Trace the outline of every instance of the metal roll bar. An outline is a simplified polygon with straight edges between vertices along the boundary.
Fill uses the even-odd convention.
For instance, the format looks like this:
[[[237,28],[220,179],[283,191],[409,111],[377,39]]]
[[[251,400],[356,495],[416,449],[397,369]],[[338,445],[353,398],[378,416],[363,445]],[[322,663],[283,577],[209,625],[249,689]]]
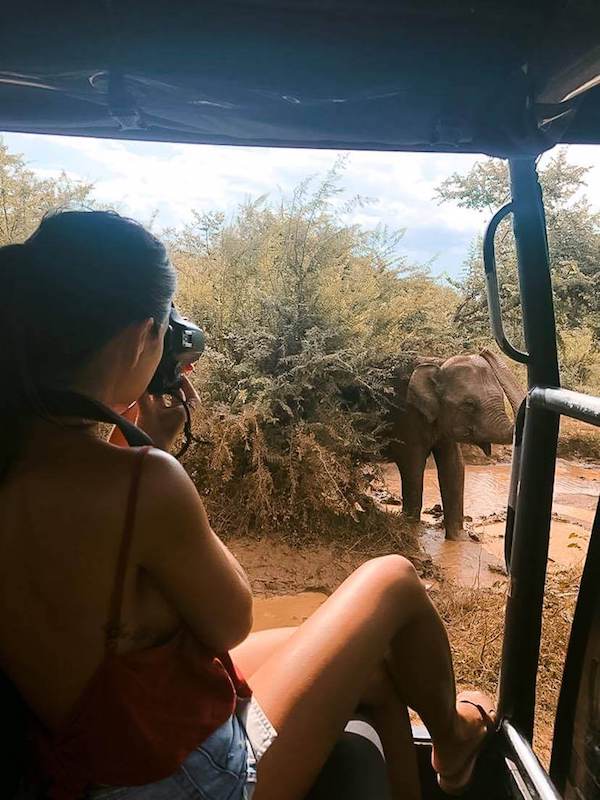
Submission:
[[[499,346],[507,356],[527,366],[529,393],[516,418],[510,493],[507,512],[505,551],[510,587],[507,601],[499,695],[500,730],[504,738],[506,765],[520,796],[550,800],[561,797],[531,748],[535,710],[535,698],[557,445],[560,417],[565,416],[600,427],[600,399],[560,388],[555,325],[543,202],[533,157],[509,160],[512,202],[502,207],[491,220],[484,238],[484,261],[492,332]],[[499,223],[511,212],[513,216],[526,352],[515,349],[507,339],[503,329],[495,256],[494,239]],[[567,693],[561,693],[563,740],[553,754],[553,781],[564,788],[570,755],[566,742],[570,730],[564,709]]]
[[[522,445],[519,463],[512,473],[511,497],[515,501],[514,522],[507,532],[510,589],[507,605],[499,700],[500,711],[530,743],[533,735],[536,684],[541,634],[542,609],[547,561],[559,417],[546,408],[532,407],[528,403],[524,416]],[[559,386],[555,325],[543,203],[534,158],[510,160],[513,224],[517,248],[517,258],[523,313],[523,323],[527,356],[528,385],[531,389],[537,386]],[[490,309],[495,301],[490,297]]]

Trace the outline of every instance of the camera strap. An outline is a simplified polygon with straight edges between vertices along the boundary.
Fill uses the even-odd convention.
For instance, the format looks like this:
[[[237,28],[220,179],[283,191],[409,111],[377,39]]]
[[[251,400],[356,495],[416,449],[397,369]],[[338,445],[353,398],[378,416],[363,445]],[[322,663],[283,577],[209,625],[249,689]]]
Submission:
[[[151,438],[143,431],[121,415],[94,399],[76,392],[64,390],[44,391],[41,397],[44,411],[52,417],[71,416],[79,417],[93,421],[110,423],[118,426],[130,447],[135,447],[153,445]]]

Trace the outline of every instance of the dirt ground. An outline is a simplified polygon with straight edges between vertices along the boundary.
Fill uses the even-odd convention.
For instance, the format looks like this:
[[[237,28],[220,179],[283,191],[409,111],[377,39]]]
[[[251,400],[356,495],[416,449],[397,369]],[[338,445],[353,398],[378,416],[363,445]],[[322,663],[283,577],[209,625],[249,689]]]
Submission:
[[[424,522],[418,531],[417,546],[409,553],[449,630],[459,688],[480,687],[494,694],[499,670],[507,580],[503,564],[504,511],[508,492],[510,448],[504,448],[491,459],[467,454],[465,506],[469,536],[464,542],[445,542],[439,510],[439,492],[435,470],[430,464],[425,476]],[[538,691],[538,709],[535,746],[543,761],[548,761],[552,734],[551,726],[562,673],[562,665],[589,533],[600,486],[600,469],[591,463],[558,460],[548,580],[544,612],[544,633]],[[337,542],[298,548],[274,539],[234,538],[227,543],[248,572],[255,595],[255,630],[302,623],[355,568],[368,558],[395,551],[391,545],[376,548],[356,542],[349,548]],[[372,484],[374,493],[389,512],[398,514],[400,483],[395,465],[384,465]]]

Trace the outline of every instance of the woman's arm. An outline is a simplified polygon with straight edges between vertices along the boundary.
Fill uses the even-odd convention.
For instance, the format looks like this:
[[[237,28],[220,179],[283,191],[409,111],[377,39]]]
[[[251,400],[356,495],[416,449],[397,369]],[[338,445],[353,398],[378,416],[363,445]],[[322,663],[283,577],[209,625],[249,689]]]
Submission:
[[[136,536],[139,564],[151,574],[191,631],[200,642],[216,652],[226,651],[245,639],[252,627],[252,595],[246,575],[237,560],[211,529],[204,507],[195,487],[183,468],[173,457],[153,449],[146,457],[140,488]]]

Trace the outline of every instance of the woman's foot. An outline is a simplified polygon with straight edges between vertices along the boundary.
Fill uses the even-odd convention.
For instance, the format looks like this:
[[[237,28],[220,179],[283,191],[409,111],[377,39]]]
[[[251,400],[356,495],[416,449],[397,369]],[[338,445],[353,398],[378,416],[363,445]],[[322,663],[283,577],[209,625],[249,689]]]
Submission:
[[[432,755],[432,766],[438,774],[438,782],[442,791],[450,795],[460,795],[467,789],[472,777],[477,758],[485,742],[495,730],[495,713],[494,704],[488,696],[480,692],[461,692],[457,697],[456,714],[453,730],[444,742],[436,742]]]

